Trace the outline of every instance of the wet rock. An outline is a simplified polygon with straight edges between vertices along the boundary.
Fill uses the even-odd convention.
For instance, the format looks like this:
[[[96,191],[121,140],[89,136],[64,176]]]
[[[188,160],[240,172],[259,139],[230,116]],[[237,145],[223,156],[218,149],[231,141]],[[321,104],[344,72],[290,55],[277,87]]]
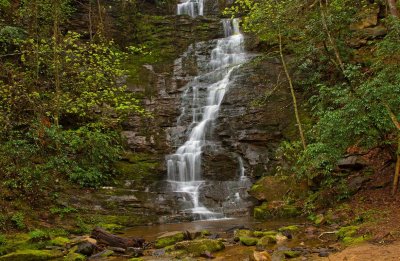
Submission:
[[[124,253],[127,251],[123,248],[117,247],[108,247],[108,249],[113,251],[117,253]]]
[[[331,254],[330,253],[326,251],[323,251],[319,252],[318,256],[321,257],[327,257]]]
[[[268,247],[277,243],[277,240],[276,235],[266,235],[259,239],[257,243],[257,247],[261,248],[262,249],[266,249]]]
[[[90,257],[89,260],[99,260],[99,259],[108,257],[113,255],[115,253],[111,250],[107,249],[108,250],[104,250]]]
[[[253,233],[255,237],[273,236],[276,236],[277,232],[275,231],[254,231]]]
[[[96,250],[97,246],[89,242],[86,241],[79,244],[77,250],[74,252],[87,256],[91,256],[94,252]]]
[[[160,257],[165,255],[166,253],[165,249],[159,249],[155,250],[152,254],[152,256]]]
[[[143,248],[132,247],[128,247],[126,250],[126,254],[131,256],[138,257],[143,255]]]
[[[255,261],[271,261],[272,259],[269,253],[265,251],[260,252],[256,251],[254,251],[250,258],[250,260]]]
[[[287,251],[283,251],[284,256],[287,258],[295,258],[300,256],[301,254],[301,252],[297,251],[289,250],[285,250]]]
[[[282,227],[277,230],[280,232],[292,232],[290,233],[298,232],[300,228],[298,228],[300,227],[295,225],[292,225],[288,226]]]
[[[214,258],[214,257],[211,252],[207,251],[203,251],[205,252],[202,254],[201,253],[201,257],[210,258],[210,259],[213,258]]]
[[[155,242],[155,247],[157,248],[161,248],[172,245],[180,241],[187,239],[187,236],[185,232],[179,231],[172,231],[174,232],[169,232],[165,233],[159,237],[157,239]]]

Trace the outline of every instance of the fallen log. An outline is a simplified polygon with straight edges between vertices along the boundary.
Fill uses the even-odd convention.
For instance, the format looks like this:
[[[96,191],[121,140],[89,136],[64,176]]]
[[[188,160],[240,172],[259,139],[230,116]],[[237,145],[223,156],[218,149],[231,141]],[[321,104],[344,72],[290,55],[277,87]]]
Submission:
[[[117,247],[126,249],[129,247],[143,247],[144,239],[140,238],[125,238],[111,234],[103,229],[98,227],[94,228],[90,236],[98,241],[98,243],[108,245],[106,246]]]

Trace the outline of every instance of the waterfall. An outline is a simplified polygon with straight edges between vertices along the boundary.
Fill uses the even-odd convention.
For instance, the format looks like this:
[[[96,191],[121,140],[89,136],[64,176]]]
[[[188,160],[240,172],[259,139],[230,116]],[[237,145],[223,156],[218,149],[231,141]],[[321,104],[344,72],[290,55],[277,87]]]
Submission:
[[[201,16],[203,15],[204,4],[204,0],[187,0],[177,5],[177,14],[180,15],[188,15],[192,17]]]
[[[226,19],[222,21],[225,37],[218,40],[215,48],[211,51],[211,55],[207,65],[207,71],[195,77],[193,81],[189,83],[187,89],[184,93],[182,99],[186,100],[191,97],[190,111],[182,110],[182,114],[187,113],[191,113],[192,122],[189,127],[190,132],[185,143],[179,147],[175,153],[167,156],[168,181],[173,191],[180,194],[186,201],[190,203],[190,207],[183,210],[183,212],[192,214],[194,218],[201,219],[212,219],[225,217],[222,213],[214,212],[205,207],[199,200],[199,192],[201,187],[205,182],[202,178],[201,162],[202,152],[205,145],[211,145],[212,141],[207,140],[207,135],[212,127],[212,123],[218,117],[218,113],[225,94],[230,83],[232,72],[246,61],[247,57],[243,45],[244,38],[239,29],[239,23],[238,19]],[[178,6],[178,15],[180,9],[184,10],[183,6]],[[189,7],[190,3],[201,3],[200,2],[186,2]],[[190,14],[195,14],[191,8]],[[205,95],[200,95],[200,93],[205,93]]]

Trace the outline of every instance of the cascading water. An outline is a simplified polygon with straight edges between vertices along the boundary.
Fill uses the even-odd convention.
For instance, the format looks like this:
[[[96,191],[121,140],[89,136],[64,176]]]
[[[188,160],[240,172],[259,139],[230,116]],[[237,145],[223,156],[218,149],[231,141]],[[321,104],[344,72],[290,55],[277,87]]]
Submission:
[[[202,153],[205,146],[211,146],[213,142],[206,139],[207,135],[211,130],[213,121],[217,118],[222,101],[229,85],[232,72],[247,60],[247,56],[244,50],[243,42],[244,38],[239,29],[239,21],[235,19],[222,20],[225,36],[226,37],[218,40],[216,46],[212,51],[210,60],[208,63],[206,72],[194,78],[194,80],[188,84],[188,88],[183,96],[183,100],[187,100],[188,96],[192,98],[190,106],[190,110],[183,110],[181,114],[192,113],[192,122],[189,127],[190,132],[186,142],[178,148],[175,154],[167,156],[168,180],[174,192],[178,193],[189,203],[183,211],[192,214],[195,219],[213,219],[225,217],[222,213],[213,212],[204,206],[199,199],[199,193],[200,187],[205,183],[202,179],[201,160]]]
[[[204,4],[204,0],[187,0],[177,5],[177,14],[180,15],[188,15],[192,17],[201,16],[203,15]]]

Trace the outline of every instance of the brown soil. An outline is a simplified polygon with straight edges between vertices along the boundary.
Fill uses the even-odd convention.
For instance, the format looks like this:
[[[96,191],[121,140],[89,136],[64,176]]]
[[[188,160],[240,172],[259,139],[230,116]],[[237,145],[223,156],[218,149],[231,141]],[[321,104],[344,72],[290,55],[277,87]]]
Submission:
[[[350,247],[347,248],[341,252],[333,254],[328,257],[324,258],[318,258],[312,259],[317,261],[321,260],[338,261],[390,261],[395,260],[397,261],[400,260],[400,242],[398,241],[388,245],[381,246],[368,243]]]
[[[360,233],[372,236],[372,242],[381,244],[388,243],[400,238],[400,191],[393,196],[391,194],[394,169],[394,164],[387,150],[375,149],[368,153],[365,157],[369,162],[373,169],[374,174],[371,177],[370,181],[366,183],[358,193],[352,197],[350,201],[346,203],[347,207],[343,209],[348,220],[358,220],[362,223]]]
[[[368,235],[372,238],[369,242],[348,247],[340,252],[331,255],[327,258],[316,258],[312,260],[328,260],[332,261],[339,260],[348,261],[369,260],[373,261],[388,260],[400,260],[400,194],[399,190],[394,196],[391,194],[394,169],[395,164],[387,150],[375,149],[366,154],[364,157],[372,168],[374,173],[369,181],[362,187],[360,191],[349,200],[340,211],[342,217],[346,215],[346,220],[360,220],[361,224],[359,234]]]

